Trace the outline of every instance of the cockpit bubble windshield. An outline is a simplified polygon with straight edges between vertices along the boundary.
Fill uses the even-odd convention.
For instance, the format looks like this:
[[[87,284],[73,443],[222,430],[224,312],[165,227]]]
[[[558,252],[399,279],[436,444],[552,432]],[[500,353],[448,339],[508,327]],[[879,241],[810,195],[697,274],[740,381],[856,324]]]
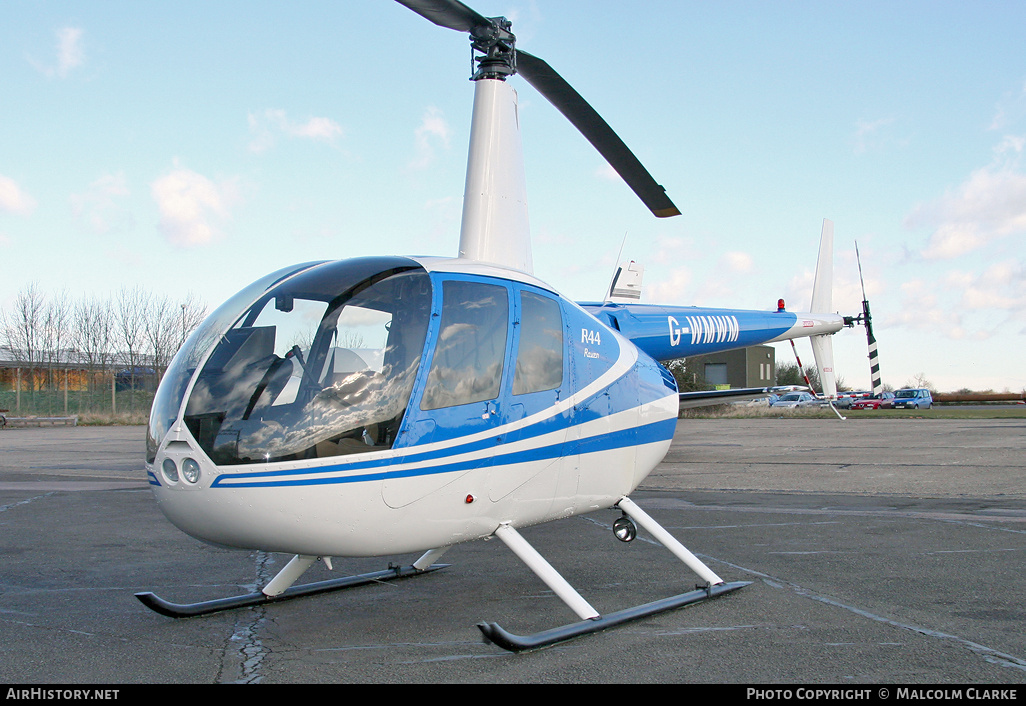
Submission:
[[[363,258],[322,264],[293,277],[266,292],[225,331],[198,374],[185,407],[184,422],[205,453],[219,466],[319,458],[390,449],[396,438],[412,391],[423,351],[431,306],[431,279],[416,262],[400,258]]]
[[[164,374],[152,404],[147,432],[147,463],[153,463],[159,445],[178,415],[189,383],[205,355],[229,326],[237,319],[242,311],[261,295],[290,276],[321,263],[309,262],[278,270],[254,282],[230,298],[204,320],[202,324],[186,339]]]

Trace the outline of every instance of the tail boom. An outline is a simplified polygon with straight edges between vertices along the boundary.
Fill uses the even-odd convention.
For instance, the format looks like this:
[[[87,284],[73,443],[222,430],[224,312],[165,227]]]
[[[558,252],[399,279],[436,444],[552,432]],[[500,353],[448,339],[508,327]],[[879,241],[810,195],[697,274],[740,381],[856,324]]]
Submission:
[[[829,336],[844,327],[841,315],[685,307],[633,304],[585,304],[580,305],[600,320],[623,334],[644,352],[660,362],[757,345],[815,336]]]

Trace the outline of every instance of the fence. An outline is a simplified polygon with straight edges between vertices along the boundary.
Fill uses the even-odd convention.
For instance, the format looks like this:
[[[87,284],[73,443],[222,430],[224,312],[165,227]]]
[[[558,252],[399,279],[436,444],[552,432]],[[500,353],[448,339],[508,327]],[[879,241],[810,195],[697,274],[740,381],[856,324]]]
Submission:
[[[60,417],[94,415],[142,422],[147,417],[156,385],[154,371],[147,369],[125,369],[103,372],[57,371],[50,375],[38,370],[31,374],[25,369],[3,369],[0,378],[0,407],[8,417]]]

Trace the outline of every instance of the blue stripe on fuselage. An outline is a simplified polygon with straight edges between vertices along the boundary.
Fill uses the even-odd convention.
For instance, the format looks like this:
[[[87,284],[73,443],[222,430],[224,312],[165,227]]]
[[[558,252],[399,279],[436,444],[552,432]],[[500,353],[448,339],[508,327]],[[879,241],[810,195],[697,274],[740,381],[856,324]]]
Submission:
[[[410,458],[392,458],[362,464],[273,472],[240,474],[220,477],[211,487],[230,488],[278,487],[355,483],[456,472],[480,467],[480,459],[474,459],[404,470],[384,470],[356,475],[287,479],[279,479],[283,476],[316,474],[320,476],[343,470],[353,470],[357,467],[369,468],[378,466],[405,465],[411,462]],[[576,440],[527,449],[493,456],[493,465],[498,466],[552,459],[564,456],[594,453],[624,447],[666,441],[672,438],[676,425],[676,418],[660,421]],[[465,447],[438,452],[430,455],[442,459],[467,452]],[[278,480],[255,480],[261,476],[279,478]],[[234,482],[243,477],[255,478],[248,482]],[[229,481],[222,485],[221,480]]]

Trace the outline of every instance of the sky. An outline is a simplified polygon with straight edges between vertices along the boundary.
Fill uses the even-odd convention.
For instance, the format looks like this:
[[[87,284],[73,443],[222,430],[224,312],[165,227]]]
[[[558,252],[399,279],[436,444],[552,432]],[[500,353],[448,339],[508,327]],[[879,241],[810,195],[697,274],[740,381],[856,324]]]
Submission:
[[[722,2],[574,0],[482,0],[468,3],[483,15],[509,17],[520,48],[547,61],[608,121],[673,199],[683,215],[656,220],[557,110],[517,76],[536,275],[576,301],[601,299],[619,254],[645,265],[644,302],[773,310],[779,297],[794,311],[808,308],[823,218],[835,222],[834,309],[847,316],[861,313],[862,291],[854,249],[857,242],[885,383],[899,388],[920,375],[941,391],[1026,389],[1026,95],[1025,2],[1011,1]],[[3,0],[0,4],[0,308],[7,310],[30,282],[45,291],[97,297],[135,286],[181,299],[194,294],[212,309],[247,284],[287,264],[377,254],[454,256],[457,250],[473,90],[468,42],[460,33],[435,26],[392,0],[261,2]],[[847,386],[870,386],[865,331],[857,327],[834,336],[835,368]],[[795,360],[788,343],[777,346],[777,364]],[[803,364],[813,362],[808,341],[798,342]]]

